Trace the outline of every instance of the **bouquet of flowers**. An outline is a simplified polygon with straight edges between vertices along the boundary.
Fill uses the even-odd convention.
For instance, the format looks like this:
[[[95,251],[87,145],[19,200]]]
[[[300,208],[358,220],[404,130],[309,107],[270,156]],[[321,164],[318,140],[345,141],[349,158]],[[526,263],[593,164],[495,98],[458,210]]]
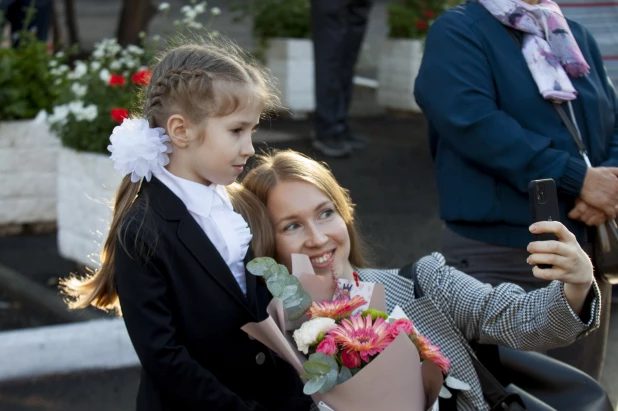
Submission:
[[[269,258],[258,258],[251,261],[246,268],[253,274],[263,277],[274,298],[268,308],[269,318],[264,321],[245,325],[243,330],[266,345],[295,367],[305,382],[304,393],[312,396],[315,402],[337,411],[356,410],[395,409],[426,410],[435,403],[449,368],[449,360],[443,356],[439,349],[417,332],[409,318],[390,318],[386,312],[384,287],[380,284],[356,282],[361,295],[350,295],[348,281],[315,276],[308,257],[303,255],[293,255],[293,275],[289,274],[286,268]]]

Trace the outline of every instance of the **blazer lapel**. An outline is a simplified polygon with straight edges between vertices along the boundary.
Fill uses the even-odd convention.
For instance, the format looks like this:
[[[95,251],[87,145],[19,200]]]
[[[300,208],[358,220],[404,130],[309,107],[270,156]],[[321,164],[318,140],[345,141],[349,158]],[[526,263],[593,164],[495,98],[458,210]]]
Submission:
[[[255,319],[255,314],[254,310],[250,305],[248,299],[246,298],[228,266],[219,253],[217,249],[192,216],[186,211],[180,221],[178,232],[178,236],[180,240],[213,279],[216,282]]]

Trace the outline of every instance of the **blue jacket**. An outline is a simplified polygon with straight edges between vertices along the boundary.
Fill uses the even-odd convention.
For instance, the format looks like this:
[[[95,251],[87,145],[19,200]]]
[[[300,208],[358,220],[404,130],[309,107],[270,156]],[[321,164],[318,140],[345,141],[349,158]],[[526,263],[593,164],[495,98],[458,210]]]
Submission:
[[[528,68],[519,46],[502,24],[478,3],[469,2],[443,13],[432,26],[427,37],[422,64],[415,85],[415,97],[427,118],[430,145],[435,164],[436,177],[440,200],[440,215],[450,228],[461,235],[480,241],[504,246],[525,247],[532,239],[527,227],[531,224],[527,190],[528,183],[534,179],[553,178],[558,186],[562,221],[581,243],[592,241],[591,233],[584,224],[568,219],[567,214],[573,207],[583,185],[586,167],[571,136],[552,105],[541,96]],[[607,77],[598,45],[588,31],[576,22],[569,21],[570,28],[591,70],[586,77],[571,79],[579,95],[572,105],[593,166],[618,166],[618,110],[616,93]]]

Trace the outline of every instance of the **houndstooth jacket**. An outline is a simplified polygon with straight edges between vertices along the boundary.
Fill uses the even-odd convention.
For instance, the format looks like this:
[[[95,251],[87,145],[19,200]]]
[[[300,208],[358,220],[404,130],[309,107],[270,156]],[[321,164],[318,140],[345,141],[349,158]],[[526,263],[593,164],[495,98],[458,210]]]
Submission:
[[[425,297],[414,299],[414,282],[398,275],[398,270],[360,269],[356,271],[362,281],[385,284],[387,308],[390,314],[396,304],[400,306],[421,334],[427,336],[433,344],[438,345],[451,361],[451,375],[471,385],[471,391],[463,391],[458,395],[457,406],[458,410],[488,410],[481,388],[480,382],[469,357],[474,354],[468,342],[475,341],[485,344],[496,344],[522,350],[537,351],[567,345],[598,328],[600,316],[600,294],[597,284],[592,285],[596,296],[590,306],[590,321],[585,325],[572,310],[566,300],[561,282],[555,281],[545,288],[528,293],[515,284],[502,284],[494,288],[446,265],[444,257],[438,253],[434,253],[419,260],[417,271],[417,279]]]

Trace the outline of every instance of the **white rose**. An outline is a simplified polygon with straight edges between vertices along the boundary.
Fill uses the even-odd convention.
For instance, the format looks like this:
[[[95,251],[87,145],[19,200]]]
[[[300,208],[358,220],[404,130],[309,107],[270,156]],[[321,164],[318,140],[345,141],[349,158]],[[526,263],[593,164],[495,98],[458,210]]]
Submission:
[[[297,345],[298,350],[303,352],[304,354],[308,354],[309,347],[315,343],[320,333],[325,333],[337,327],[335,320],[328,318],[319,318],[319,317],[310,320],[302,324],[300,328],[293,332],[293,337]]]

